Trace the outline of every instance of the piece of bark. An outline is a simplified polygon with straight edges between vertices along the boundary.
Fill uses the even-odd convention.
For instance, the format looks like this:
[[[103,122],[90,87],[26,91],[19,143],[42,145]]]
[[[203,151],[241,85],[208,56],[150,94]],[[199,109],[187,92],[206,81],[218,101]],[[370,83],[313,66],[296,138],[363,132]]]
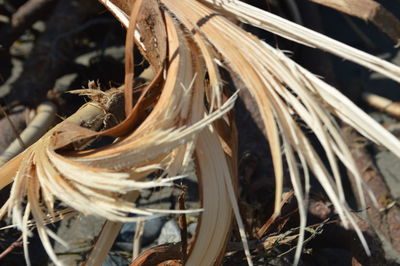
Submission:
[[[53,5],[57,0],[29,0],[18,9],[12,16],[10,23],[2,28],[1,27],[0,34],[1,38],[0,40],[0,44],[3,48],[7,48],[12,45],[14,41],[18,39],[25,30],[32,26],[33,23],[40,19],[49,14]]]
[[[368,186],[377,199],[379,205],[378,209],[365,192],[367,208],[367,210],[369,221],[372,225],[392,246],[397,252],[400,252],[400,208],[395,204],[389,208],[388,205],[393,202],[390,191],[382,175],[374,164],[372,159],[364,144],[363,146],[359,141],[364,139],[348,128],[344,128],[344,132],[348,143],[352,143],[350,148],[358,169],[362,176],[363,180]],[[350,178],[351,183],[356,196],[358,195],[354,178]]]
[[[400,44],[400,22],[393,14],[378,3],[372,0],[308,0],[334,9],[335,9],[346,14],[357,17],[366,21],[371,22],[383,32],[389,36],[396,44]]]
[[[57,4],[52,14],[46,24],[46,30],[38,39],[31,53],[25,62],[23,71],[20,76],[11,86],[11,90],[4,100],[8,105],[17,102],[29,105],[36,105],[45,99],[48,91],[52,89],[56,79],[64,73],[69,62],[66,58],[74,58],[74,43],[71,37],[60,38],[67,33],[77,28],[90,17],[94,15],[100,10],[100,6],[96,2],[72,0],[60,0]]]

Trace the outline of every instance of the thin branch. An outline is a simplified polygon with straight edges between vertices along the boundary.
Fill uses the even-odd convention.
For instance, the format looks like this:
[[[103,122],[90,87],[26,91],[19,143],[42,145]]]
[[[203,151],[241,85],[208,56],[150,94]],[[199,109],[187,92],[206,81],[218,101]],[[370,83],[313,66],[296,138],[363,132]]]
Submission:
[[[22,238],[22,236],[21,236],[6,249],[0,254],[0,260],[4,259],[8,254],[12,252],[15,248],[20,247],[23,245]]]
[[[352,143],[351,147],[351,151],[357,166],[362,175],[363,180],[367,186],[371,189],[372,197],[366,197],[367,203],[369,207],[367,211],[368,215],[368,222],[372,225],[374,230],[378,232],[381,237],[387,240],[387,244],[392,246],[395,250],[400,251],[400,232],[398,229],[400,226],[400,208],[394,204],[395,200],[391,196],[389,188],[383,176],[375,165],[366,147],[362,143],[366,141],[365,139],[351,131],[349,128],[344,128],[343,131],[349,143]],[[350,178],[351,185],[353,186],[353,191],[355,188],[354,179]],[[375,203],[375,198],[379,202]]]
[[[135,234],[133,240],[133,247],[132,258],[136,258],[139,254],[141,246],[141,241],[144,231],[144,227],[145,223],[146,222],[141,220],[136,223],[136,227]]]
[[[0,109],[2,114],[5,116],[11,127],[15,135],[17,140],[21,146],[22,147],[25,149],[27,147],[22,139],[21,140],[20,134],[17,129],[17,128],[13,122],[8,115],[4,108],[0,105]]]
[[[29,146],[39,139],[42,135],[46,133],[49,127],[54,120],[57,107],[53,103],[49,102],[44,102],[38,107],[36,116],[23,132],[19,135],[16,131],[17,139],[13,142],[10,145],[0,156],[0,166],[14,157],[24,150]],[[6,115],[7,119],[9,117]]]
[[[397,117],[395,118],[400,118],[400,103],[398,102],[394,102],[387,98],[371,93],[364,92],[362,95],[363,100],[371,106],[381,111],[386,112],[391,115]]]
[[[186,215],[183,213],[181,214],[180,214],[178,219],[181,236],[181,240],[182,248],[181,253],[182,251],[182,264],[185,265],[187,259],[188,241],[187,223],[186,219]],[[187,188],[184,186],[182,186],[182,189],[181,193],[178,198],[179,205],[179,209],[181,210],[185,210],[185,196]]]
[[[0,34],[2,37],[0,41],[0,45],[4,47],[8,47],[12,45],[14,41],[18,39],[29,27],[43,16],[47,15],[49,10],[56,1],[57,0],[29,0],[18,9],[12,16],[10,23],[6,26],[1,29]]]

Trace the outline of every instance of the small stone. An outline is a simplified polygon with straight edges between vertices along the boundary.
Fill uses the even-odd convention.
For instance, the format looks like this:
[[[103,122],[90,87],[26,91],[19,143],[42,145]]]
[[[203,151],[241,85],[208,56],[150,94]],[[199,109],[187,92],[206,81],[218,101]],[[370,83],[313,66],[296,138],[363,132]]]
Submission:
[[[196,222],[189,224],[187,228],[187,230],[189,234],[190,237],[193,237],[195,235],[197,226],[197,222]]]
[[[116,254],[111,253],[109,254],[108,254],[105,260],[102,264],[102,266],[116,266],[125,265],[129,265],[129,261],[122,257]]]
[[[78,75],[77,73],[70,73],[72,74],[67,74],[57,79],[55,85],[54,84],[54,89],[58,92],[63,92],[68,90],[73,81],[77,79]]]
[[[175,220],[171,220],[166,223],[165,224],[162,229],[160,235],[158,239],[158,244],[171,243],[175,243],[181,241],[180,230],[178,224]]]
[[[142,246],[148,245],[154,242],[160,234],[161,229],[166,220],[165,217],[155,217],[154,219],[150,219],[145,221],[144,229],[141,241]],[[132,247],[133,239],[136,229],[136,222],[126,223],[122,228],[118,237],[116,245],[127,251],[131,251]]]

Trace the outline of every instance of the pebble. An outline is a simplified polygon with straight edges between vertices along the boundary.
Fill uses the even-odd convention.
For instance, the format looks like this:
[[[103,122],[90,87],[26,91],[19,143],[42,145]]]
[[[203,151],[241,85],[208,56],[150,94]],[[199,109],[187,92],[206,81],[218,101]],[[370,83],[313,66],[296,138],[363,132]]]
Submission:
[[[167,222],[166,222],[163,227],[161,231],[160,235],[158,239],[158,244],[171,243],[175,243],[181,241],[180,230],[178,224],[175,220],[171,220]]]
[[[160,234],[161,229],[166,220],[166,217],[155,217],[154,219],[146,220],[144,227],[143,236],[142,234],[141,242],[142,246],[148,245],[154,242]],[[116,246],[122,249],[130,252],[132,249],[133,238],[135,234],[136,228],[136,222],[126,223],[122,228],[116,242]]]
[[[126,259],[118,255],[111,253],[109,254],[108,254],[105,260],[102,264],[102,266],[114,266],[129,265],[129,261]]]
[[[187,228],[188,234],[189,232],[189,237],[193,237],[194,236],[196,232],[197,222],[196,222],[189,224]]]

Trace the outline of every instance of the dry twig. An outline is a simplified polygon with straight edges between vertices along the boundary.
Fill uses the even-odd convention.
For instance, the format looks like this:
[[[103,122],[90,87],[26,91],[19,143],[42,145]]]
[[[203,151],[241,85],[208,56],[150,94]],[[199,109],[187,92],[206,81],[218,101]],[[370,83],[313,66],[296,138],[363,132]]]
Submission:
[[[4,27],[0,30],[0,34],[1,38],[0,43],[0,47],[7,48],[12,45],[15,40],[16,40],[35,22],[48,14],[56,0],[29,0],[21,6],[18,9],[12,16],[10,23]]]
[[[386,206],[395,201],[392,197],[384,178],[375,165],[365,145],[359,143],[367,141],[348,128],[344,128],[343,130],[348,141],[348,143],[352,143],[351,147],[351,151],[356,161],[357,166],[362,174],[363,182],[370,188],[374,198],[369,198],[366,192],[368,211],[368,221],[371,225],[379,234],[385,238],[389,245],[391,245],[398,252],[400,252],[400,209],[396,204],[389,208]],[[378,205],[374,204],[375,197],[378,201]],[[352,181],[353,191],[356,185]],[[358,203],[359,201],[359,197],[357,197]]]
[[[20,237],[15,241],[6,249],[2,252],[1,252],[0,256],[0,260],[1,260],[14,250],[15,248],[20,247],[23,245],[22,238],[22,236]]]
[[[178,221],[181,234],[182,256],[181,260],[183,265],[185,265],[187,259],[188,249],[188,237],[187,226],[186,215],[183,213],[179,215]],[[178,198],[179,205],[179,209],[181,210],[185,210],[185,198],[184,198],[186,194],[186,187],[182,186],[182,190],[181,193]]]
[[[400,118],[400,103],[398,102],[394,102],[391,100],[387,98],[371,93],[364,92],[362,95],[363,100],[371,106],[381,111],[386,112],[391,115],[397,118]]]

